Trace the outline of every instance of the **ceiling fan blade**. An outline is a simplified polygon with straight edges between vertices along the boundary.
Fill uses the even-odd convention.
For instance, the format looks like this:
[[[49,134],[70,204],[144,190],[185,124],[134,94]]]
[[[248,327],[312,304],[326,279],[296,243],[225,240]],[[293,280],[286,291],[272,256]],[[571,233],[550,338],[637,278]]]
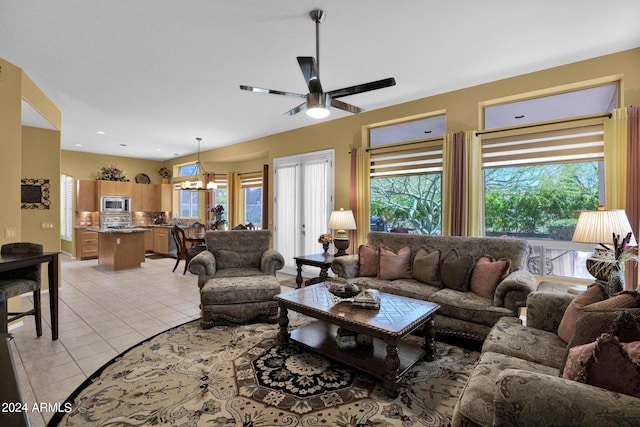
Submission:
[[[322,87],[319,79],[319,75],[317,65],[314,57],[297,57],[298,62],[304,78],[307,85],[309,89],[310,93],[322,93]]]
[[[306,109],[306,102],[305,102],[286,112],[283,114],[292,116]]]
[[[306,94],[301,94],[289,92],[279,91],[275,90],[256,87],[243,85],[240,85],[240,89],[259,93],[280,95],[296,97],[301,98],[306,98]]]
[[[394,86],[396,83],[394,78],[388,78],[376,81],[357,85],[336,90],[328,92],[332,98],[337,98],[341,97],[365,92],[379,89],[387,87]]]
[[[331,99],[331,106],[340,109],[356,114],[365,111],[364,109],[355,106],[336,99]]]

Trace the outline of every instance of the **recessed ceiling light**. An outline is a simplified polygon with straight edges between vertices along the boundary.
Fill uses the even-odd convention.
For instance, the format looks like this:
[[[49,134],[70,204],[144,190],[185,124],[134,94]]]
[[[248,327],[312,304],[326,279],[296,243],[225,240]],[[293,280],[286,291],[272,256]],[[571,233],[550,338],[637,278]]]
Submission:
[[[95,132],[97,133],[95,134],[104,135],[107,133],[104,131],[99,131],[101,130]]]
[[[127,146],[127,144],[121,143],[120,146],[124,146],[123,147]]]
[[[81,147],[83,146],[83,144],[77,143],[75,143],[74,146]]]
[[[424,132],[425,134],[429,134],[433,132],[430,130],[425,130]]]
[[[157,148],[156,151],[161,152],[159,151],[164,151],[160,148]]]
[[[525,117],[525,115],[517,115],[513,117],[516,119],[521,119]]]

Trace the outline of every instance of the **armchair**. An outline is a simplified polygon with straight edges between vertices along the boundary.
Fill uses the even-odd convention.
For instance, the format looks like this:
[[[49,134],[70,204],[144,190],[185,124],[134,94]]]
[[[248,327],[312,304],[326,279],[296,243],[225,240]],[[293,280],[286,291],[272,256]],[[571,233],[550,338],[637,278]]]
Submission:
[[[270,248],[271,232],[267,230],[232,230],[230,231],[209,231],[205,233],[206,250],[195,256],[189,263],[189,272],[198,275],[198,285],[200,289],[202,317],[201,326],[206,329],[212,327],[217,319],[222,319],[237,322],[244,322],[266,314],[269,322],[276,323],[278,304],[272,297],[280,293],[280,286],[274,272],[284,267],[284,258],[277,250]]]

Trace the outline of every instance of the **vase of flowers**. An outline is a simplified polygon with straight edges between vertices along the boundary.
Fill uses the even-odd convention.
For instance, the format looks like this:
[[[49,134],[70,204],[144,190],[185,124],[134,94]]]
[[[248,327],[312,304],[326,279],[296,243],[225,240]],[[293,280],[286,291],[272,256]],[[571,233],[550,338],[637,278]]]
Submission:
[[[322,244],[323,250],[325,255],[326,254],[328,253],[329,246],[333,241],[333,235],[329,233],[324,233],[324,234],[319,235],[318,242]]]
[[[224,211],[224,206],[220,204],[219,204],[210,209],[213,215],[213,217],[215,224],[215,228],[218,230],[225,230],[227,227],[227,222],[223,219]]]
[[[168,184],[169,182],[169,178],[171,177],[171,173],[169,169],[165,167],[161,167],[158,172],[159,174],[162,178],[162,183],[164,184]]]

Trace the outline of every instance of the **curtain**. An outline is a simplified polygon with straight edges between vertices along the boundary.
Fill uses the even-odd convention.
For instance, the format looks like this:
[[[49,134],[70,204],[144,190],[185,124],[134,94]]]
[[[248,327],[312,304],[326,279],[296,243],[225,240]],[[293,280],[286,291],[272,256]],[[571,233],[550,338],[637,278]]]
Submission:
[[[625,108],[619,108],[611,111],[612,117],[604,120],[604,148],[605,156],[604,163],[605,185],[605,205],[606,209],[625,209],[626,187],[627,178],[626,174],[627,170],[627,112]]]
[[[483,193],[484,180],[482,169],[482,157],[481,140],[475,131],[466,131],[464,136],[466,152],[467,188],[467,204],[468,208],[466,224],[467,230],[467,236],[483,236],[484,222]]]
[[[364,148],[353,148],[351,152],[350,185],[350,195],[349,206],[354,214],[357,227],[356,231],[350,231],[350,243],[349,253],[355,253],[360,245],[365,243],[368,232],[370,228],[370,157],[368,151]]]
[[[241,178],[237,172],[227,172],[227,186],[228,208],[229,209],[228,216],[228,228],[230,229],[235,226],[243,223],[242,213],[243,214],[240,203],[241,201],[240,192],[242,191],[241,184]]]
[[[465,145],[465,132],[459,132],[452,134],[446,134],[443,146],[443,172],[442,229],[443,235],[461,236],[465,236],[467,232],[466,216],[468,212],[467,202],[467,198],[468,191],[467,187],[468,181],[467,164],[467,151]]]
[[[627,176],[626,199],[626,212],[632,227],[636,240],[640,239],[639,233],[640,227],[640,172],[637,167],[640,162],[640,107],[636,106],[632,106],[626,108],[627,116]],[[637,287],[639,274],[640,264],[633,268],[627,268],[625,271],[625,276],[627,288],[632,290]]]

